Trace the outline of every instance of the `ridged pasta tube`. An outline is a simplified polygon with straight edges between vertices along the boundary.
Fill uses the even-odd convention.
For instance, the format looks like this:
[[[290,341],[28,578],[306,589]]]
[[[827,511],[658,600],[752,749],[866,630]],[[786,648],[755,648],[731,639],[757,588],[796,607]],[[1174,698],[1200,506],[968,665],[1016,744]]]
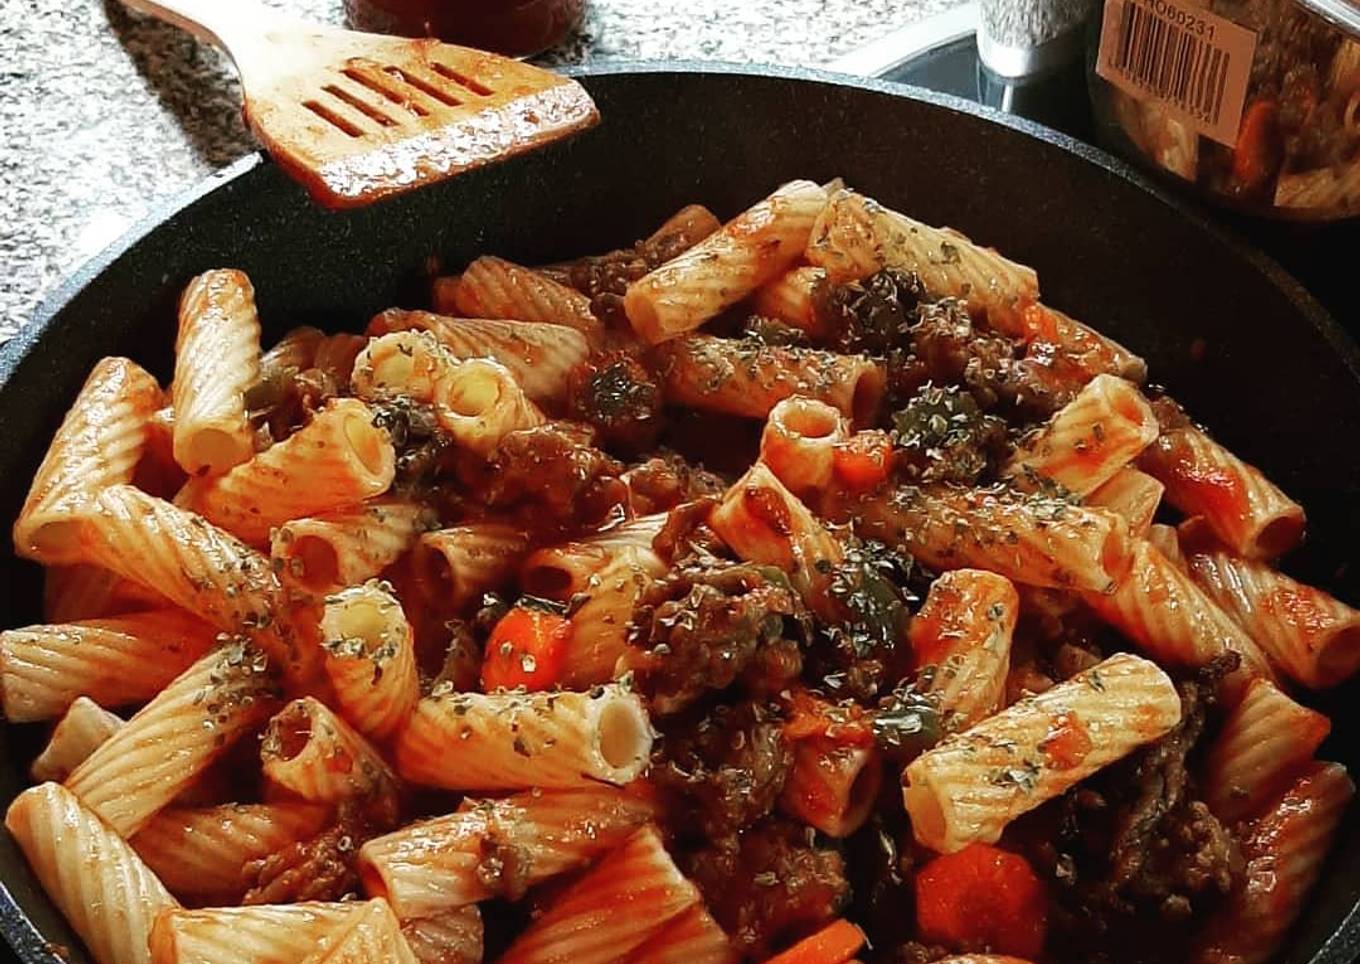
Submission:
[[[1125,520],[1101,508],[1073,505],[1062,499],[1040,494],[1026,495],[1006,486],[979,488],[933,485],[895,489],[864,498],[845,500],[835,514],[851,517],[859,534],[901,547],[932,568],[945,570],[968,567],[991,570],[1019,584],[1039,587],[1088,590],[1098,593],[1110,591],[1132,566],[1133,543]]]
[[[1126,465],[1088,495],[1084,500],[1086,504],[1107,509],[1125,518],[1134,536],[1146,537],[1162,499],[1165,487],[1153,477],[1132,466]]]
[[[254,453],[254,434],[247,417],[245,394],[260,376],[260,326],[252,285],[244,272],[221,268],[204,273],[191,281],[180,299],[175,371],[171,392],[174,415],[174,458],[189,475],[219,474],[249,459]]]
[[[63,782],[77,766],[124,725],[124,721],[116,715],[104,709],[92,700],[83,696],[76,699],[55,727],[44,749],[34,760],[30,768],[30,775],[37,782],[50,781]]]
[[[345,508],[386,492],[395,477],[395,452],[386,431],[374,424],[372,411],[358,399],[336,399],[291,436],[223,475],[192,480],[175,501],[254,546],[268,546],[271,529],[291,520]]]
[[[1343,765],[1319,762],[1309,765],[1296,781],[1249,829],[1241,845],[1246,864],[1245,881],[1204,928],[1189,959],[1196,964],[1263,964],[1274,957],[1300,913],[1332,850],[1333,841],[1354,797],[1355,787]]]
[[[1022,443],[1003,468],[1003,475],[1014,478],[1019,486],[1033,489],[1050,482],[1079,496],[1086,496],[1107,482],[1156,439],[1159,429],[1155,414],[1135,386],[1120,378],[1104,374],[1096,376],[1040,429]]]
[[[643,341],[655,344],[692,330],[787,270],[802,254],[818,215],[826,203],[826,191],[812,181],[798,180],[786,184],[700,242],[631,284],[625,297],[625,311],[635,332]]]
[[[589,692],[546,692],[450,693],[422,698],[406,727],[396,736],[394,756],[399,774],[415,783],[455,790],[512,790],[532,788],[572,788],[600,782],[622,785],[634,779],[645,767],[653,739],[647,713],[638,697],[617,685],[606,685]]]
[[[306,682],[319,670],[320,652],[300,641],[283,621],[285,607],[281,587],[268,559],[193,513],[124,484],[106,489],[97,499],[97,511],[90,521],[93,538],[88,548],[90,560],[127,578],[154,588],[180,608],[199,615],[224,633],[248,635],[291,682]]]
[[[1203,774],[1204,800],[1226,827],[1259,813],[1273,796],[1283,791],[1287,783],[1308,762],[1331,730],[1331,722],[1325,715],[1295,702],[1270,681],[1258,678],[1252,681],[1240,703],[1227,716],[1206,757]]]
[[[962,732],[953,735],[909,764],[903,776],[904,801],[917,842],[938,852],[953,852],[973,842],[995,842],[1010,821],[1042,804],[1103,767],[1169,732],[1181,719],[1181,703],[1173,683],[1155,663],[1129,654],[1118,654],[1043,693],[1022,700]]]
[[[1331,687],[1351,677],[1360,667],[1360,612],[1325,592],[1292,579],[1263,562],[1243,558],[1228,551],[1205,532],[1198,519],[1182,523],[1182,544],[1186,570],[1196,585],[1240,626],[1280,670],[1292,679],[1311,688]]]
[[[844,549],[820,521],[785,487],[768,467],[758,462],[730,488],[710,515],[709,525],[740,559],[764,565],[772,565],[788,573],[793,584],[809,607],[825,620],[834,622],[843,616],[841,603],[832,597],[830,591],[835,569],[844,559]]]
[[[313,593],[323,593],[340,587],[354,585],[376,576],[405,553],[434,520],[434,514],[420,504],[399,499],[379,499],[357,506],[322,515],[291,520],[273,531],[270,543],[271,558],[283,582]]]
[[[11,723],[59,717],[77,697],[88,696],[101,706],[115,707],[142,703],[152,698],[214,645],[217,630],[180,609],[165,609],[65,624],[32,626],[0,632],[0,704]]]
[[[602,326],[591,311],[589,298],[577,291],[555,281],[536,271],[494,256],[484,256],[476,259],[467,266],[454,290],[454,313],[473,318],[506,319],[561,325],[575,329],[590,339],[602,335]]]
[[[366,902],[346,901],[208,908],[199,910],[175,909],[162,913],[155,922],[150,939],[152,964],[297,964],[314,952],[331,948],[348,932],[346,925],[366,912]]]
[[[773,318],[799,329],[815,338],[822,334],[823,325],[818,317],[818,303],[824,289],[829,287],[825,269],[807,265],[794,268],[769,282],[755,292],[752,298],[752,309],[758,315]]]
[[[458,359],[490,358],[504,365],[529,397],[537,403],[549,403],[565,398],[572,371],[590,355],[590,344],[583,335],[559,325],[498,320],[452,318],[427,312],[392,309],[374,317],[369,326],[369,334],[376,336],[406,330],[429,331],[451,355]]]
[[[155,380],[140,367],[124,358],[105,358],[95,366],[52,441],[32,481],[23,506],[13,526],[13,541],[16,554],[48,564],[84,561],[80,517],[90,511],[93,498],[106,486],[129,482],[147,443],[150,419],[160,405],[162,394]]]
[[[659,367],[668,401],[703,410],[754,418],[766,418],[777,403],[792,396],[803,396],[829,404],[857,425],[870,424],[876,415],[885,392],[886,378],[883,368],[868,358],[803,348],[767,345],[750,339],[721,338],[705,335],[691,335],[669,342],[658,351]]]
[[[1002,576],[984,570],[960,569],[941,574],[931,586],[924,604],[912,621],[909,636],[915,664],[921,670],[921,690],[934,696],[946,729],[963,730],[996,712],[1002,704],[1010,662],[1012,639],[1020,608],[1020,597],[1012,584]]]
[[[323,830],[333,818],[329,807],[310,803],[289,801],[254,804],[233,803],[204,807],[171,806],[159,812],[129,840],[132,846],[172,893],[198,904],[238,903],[248,888],[243,871],[249,861],[265,858],[292,843],[309,839]]]
[[[327,653],[324,666],[343,714],[360,732],[375,740],[384,740],[404,724],[420,695],[412,631],[399,601],[387,585],[372,581],[363,585],[348,587],[326,598],[320,624]]]
[[[1186,425],[1167,429],[1140,455],[1137,466],[1164,484],[1166,500],[1188,516],[1200,516],[1222,542],[1240,556],[1258,559],[1276,557],[1298,544],[1305,526],[1305,511],[1260,472],[1194,426]]]
[[[5,823],[46,892],[82,940],[98,964],[146,964],[153,959],[148,948],[148,936],[159,913],[179,907],[177,902],[126,842],[80,802],[74,794],[53,782],[30,788],[14,799],[6,814]]]
[[[493,522],[474,522],[425,533],[418,540],[413,557],[414,564],[421,577],[421,584],[432,602],[459,611],[472,602],[479,602],[485,593],[504,587],[513,581],[516,569],[529,547],[530,540],[527,532],[509,524]]]
[[[646,945],[628,958],[628,964],[734,964],[739,958],[726,934],[702,904],[697,904],[680,914],[648,938]]]
[[[1241,656],[1241,666],[1225,683],[1231,696],[1239,696],[1248,679],[1259,676],[1274,680],[1272,665],[1254,641],[1182,571],[1145,540],[1135,540],[1132,567],[1110,593],[1085,592],[1082,599],[1104,620],[1114,626],[1160,663],[1169,666],[1202,667],[1230,649]]]
[[[481,964],[484,954],[484,931],[481,913],[477,905],[469,905],[431,917],[406,919],[401,920],[401,931],[417,960],[422,964]]]
[[[835,445],[848,436],[845,419],[837,409],[827,403],[795,395],[781,401],[770,410],[760,441],[760,460],[799,498],[822,490],[832,483]]]
[[[333,804],[351,800],[372,803],[384,817],[394,814],[398,789],[395,777],[379,753],[367,740],[323,703],[311,697],[305,697],[291,702],[270,720],[261,745],[261,758],[264,774],[272,782],[311,802]]]
[[[387,899],[403,919],[429,916],[495,896],[518,897],[518,890],[585,864],[615,847],[656,814],[656,804],[643,790],[599,785],[557,790],[536,789],[505,798],[465,801],[457,812],[413,824],[365,843],[360,852],[358,867],[366,894]],[[484,854],[490,849],[512,847],[519,856],[522,873],[500,883],[483,871]]]
[[[605,964],[623,959],[646,943],[679,915],[702,902],[697,889],[677,870],[654,828],[641,829],[563,893],[515,941],[501,959],[501,964],[535,964],[546,961],[570,961],[574,964]]]
[[[131,836],[159,812],[238,739],[264,720],[274,707],[277,683],[264,655],[250,645],[233,642],[206,655],[178,677],[76,768],[65,784],[90,809],[121,835]]]
[[[1034,270],[1005,258],[993,249],[981,247],[956,230],[929,226],[890,209],[855,192],[846,189],[833,194],[811,232],[806,255],[813,264],[825,268],[834,282],[862,279],[886,267],[913,271],[934,298],[960,297],[974,314],[985,314],[996,328],[1039,297],[1039,280]]]

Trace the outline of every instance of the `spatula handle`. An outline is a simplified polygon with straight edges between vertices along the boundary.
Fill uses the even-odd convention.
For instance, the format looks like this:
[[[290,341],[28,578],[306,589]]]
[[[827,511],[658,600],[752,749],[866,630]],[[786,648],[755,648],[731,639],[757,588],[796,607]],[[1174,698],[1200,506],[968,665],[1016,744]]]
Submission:
[[[134,11],[152,16],[181,28],[198,38],[224,49],[240,64],[242,57],[247,54],[253,40],[274,24],[283,22],[285,18],[253,0],[148,0],[120,0],[126,7]]]

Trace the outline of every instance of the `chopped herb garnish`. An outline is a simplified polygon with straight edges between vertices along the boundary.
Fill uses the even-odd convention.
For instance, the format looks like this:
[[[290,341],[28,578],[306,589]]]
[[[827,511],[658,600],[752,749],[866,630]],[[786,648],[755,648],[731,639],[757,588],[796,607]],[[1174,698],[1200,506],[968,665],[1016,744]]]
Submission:
[[[900,763],[905,763],[936,744],[945,735],[938,700],[931,694],[921,691],[911,684],[903,683],[894,689],[870,715],[870,725],[878,746],[889,756]]]

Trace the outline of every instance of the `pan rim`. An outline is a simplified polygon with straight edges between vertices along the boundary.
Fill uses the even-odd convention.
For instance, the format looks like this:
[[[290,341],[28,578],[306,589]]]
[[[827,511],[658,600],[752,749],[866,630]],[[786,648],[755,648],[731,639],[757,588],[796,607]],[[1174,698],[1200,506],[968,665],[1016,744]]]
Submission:
[[[783,80],[852,88],[895,97],[912,99],[1005,127],[1072,154],[1128,182],[1181,216],[1258,271],[1294,305],[1360,382],[1360,342],[1350,335],[1318,300],[1273,258],[1247,243],[1232,230],[1214,221],[1205,209],[1163,187],[1126,162],[1098,148],[1036,123],[954,96],[906,84],[803,67],[685,60],[667,61],[609,60],[561,68],[562,74],[582,78],[664,74],[725,76]],[[150,205],[117,239],[70,271],[29,311],[19,330],[0,347],[0,395],[55,319],[103,272],[157,229],[210,194],[227,187],[269,162],[265,154],[257,149],[184,190]],[[61,959],[16,900],[6,881],[0,880],[0,934],[25,964],[57,964]],[[1352,959],[1347,947],[1360,941],[1360,903],[1358,899],[1312,958],[1311,964],[1347,964]]]

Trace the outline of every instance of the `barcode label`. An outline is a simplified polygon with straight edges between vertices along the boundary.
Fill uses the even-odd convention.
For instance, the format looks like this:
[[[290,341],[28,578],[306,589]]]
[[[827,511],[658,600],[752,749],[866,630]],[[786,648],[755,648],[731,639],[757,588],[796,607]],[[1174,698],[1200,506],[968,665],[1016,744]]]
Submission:
[[[1194,4],[1196,0],[1107,0],[1097,61],[1097,73],[1139,101],[1154,100],[1170,114],[1211,139],[1230,146],[1235,143],[1243,110],[1257,34]]]

